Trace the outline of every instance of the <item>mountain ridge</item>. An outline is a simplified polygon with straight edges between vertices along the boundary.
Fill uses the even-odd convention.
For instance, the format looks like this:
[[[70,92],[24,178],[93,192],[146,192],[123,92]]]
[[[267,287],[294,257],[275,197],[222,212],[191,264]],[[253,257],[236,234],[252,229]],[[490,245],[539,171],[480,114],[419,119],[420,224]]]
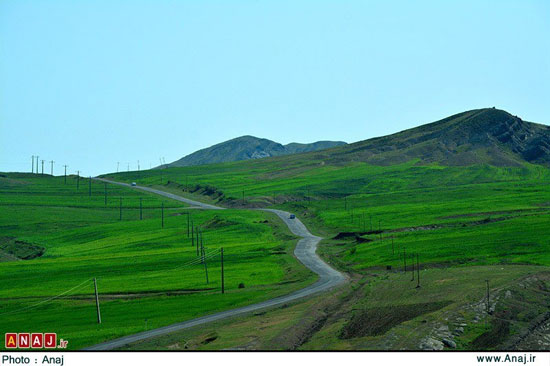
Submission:
[[[437,121],[388,135],[360,141],[314,154],[316,158],[326,160],[327,163],[341,163],[359,161],[380,165],[393,165],[417,159],[422,163],[438,163],[455,166],[478,164],[488,164],[496,166],[518,166],[526,162],[537,164],[550,165],[550,126],[524,121],[520,118],[500,109],[484,108],[458,113]]]
[[[192,166],[246,160],[288,155],[292,154],[316,151],[346,144],[345,142],[339,141],[318,141],[310,144],[294,143],[283,145],[268,139],[255,137],[250,135],[243,135],[196,151],[168,164],[162,166],[165,167],[175,167]]]

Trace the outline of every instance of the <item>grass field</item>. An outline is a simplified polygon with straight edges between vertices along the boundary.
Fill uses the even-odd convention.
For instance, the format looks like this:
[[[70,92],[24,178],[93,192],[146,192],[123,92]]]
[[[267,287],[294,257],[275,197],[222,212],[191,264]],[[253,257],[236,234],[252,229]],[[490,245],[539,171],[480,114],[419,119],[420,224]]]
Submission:
[[[395,287],[392,279],[402,275],[406,255],[407,269],[411,269],[412,255],[418,254],[423,279],[428,282],[415,296],[432,299],[426,309],[428,313],[443,314],[482,297],[486,279],[502,288],[518,281],[527,274],[542,271],[550,265],[550,171],[544,167],[528,164],[517,167],[497,167],[486,165],[461,166],[418,165],[418,161],[389,166],[376,166],[358,162],[345,165],[325,164],[310,153],[311,160],[295,157],[278,158],[196,167],[159,169],[143,173],[140,179],[133,173],[111,174],[111,178],[126,182],[134,180],[172,192],[231,207],[274,206],[296,213],[312,231],[324,236],[319,252],[329,262],[341,269],[370,282],[374,274],[380,280],[376,288],[356,298],[348,313],[302,346],[308,349],[339,347],[346,349],[385,348],[389,342],[364,339],[370,335],[362,335],[345,340],[336,337],[352,319],[357,307],[366,307],[378,312],[386,308],[403,314],[406,322],[421,317],[423,313],[408,312],[409,305],[390,297],[375,306],[371,301],[383,295],[385,286]],[[453,298],[450,291],[427,285],[449,281],[445,269],[456,270],[458,278],[468,282],[471,286],[455,288],[460,298]],[[459,340],[459,348],[472,348],[476,338],[487,331],[482,327],[473,325],[466,338]],[[390,343],[403,348],[412,347],[411,341]],[[357,315],[365,327],[371,318]],[[510,326],[508,332],[518,331],[518,327]],[[404,337],[403,333],[392,330],[397,337]],[[541,308],[531,308],[525,311],[537,312]],[[408,279],[404,286],[414,287]],[[216,347],[210,344],[206,348]]]
[[[399,266],[403,249],[421,254],[423,263],[439,264],[444,263],[469,264],[516,263],[549,264],[550,229],[546,225],[550,211],[550,171],[542,167],[527,164],[523,167],[509,168],[487,166],[447,167],[434,165],[418,166],[414,162],[387,167],[375,166],[359,163],[349,166],[324,166],[316,168],[314,163],[297,162],[294,166],[291,157],[287,157],[290,161],[288,167],[281,167],[280,158],[229,164],[147,171],[141,172],[142,184],[150,184],[172,192],[196,197],[202,191],[203,200],[216,201],[208,192],[224,192],[216,200],[231,207],[238,207],[239,195],[245,192],[245,200],[239,199],[242,205],[262,204],[285,208],[301,216],[313,230],[327,237],[334,237],[339,233],[354,233],[341,241],[346,245],[323,249],[323,253],[337,255],[338,259],[357,269],[383,265]],[[132,173],[109,175],[122,181],[131,181],[138,178]],[[162,173],[164,185],[158,180]]]
[[[314,281],[314,277],[292,257],[292,253],[296,240],[274,215],[257,211],[235,210],[206,211],[186,208],[180,203],[128,188],[107,185],[107,205],[105,205],[105,184],[92,181],[91,197],[87,180],[81,180],[79,190],[76,190],[76,177],[68,177],[67,185],[61,177],[3,173],[0,179],[0,227],[2,231],[0,242],[1,261],[0,266],[0,330],[8,332],[55,332],[68,341],[71,350],[120,336],[267,299],[304,286]],[[202,227],[210,283],[206,283],[205,271],[187,234],[188,213],[194,225]],[[93,296],[93,277],[98,279],[103,324],[96,324],[95,302]],[[226,295],[220,293],[220,261],[219,250],[224,247]],[[161,227],[161,208],[164,204],[164,228]],[[143,206],[143,221],[139,214],[140,198]],[[124,204],[120,221],[120,197]],[[33,259],[22,259],[34,253]]]
[[[264,349],[335,350],[418,350],[426,338],[437,337],[434,333],[443,333],[442,337],[453,339],[459,349],[491,349],[504,340],[495,337],[483,311],[484,303],[479,301],[485,292],[485,283],[476,279],[491,278],[492,302],[496,304],[494,319],[505,318],[511,326],[507,338],[512,337],[533,320],[547,312],[549,289],[542,286],[541,278],[548,283],[550,274],[544,266],[511,266],[471,266],[456,268],[422,270],[422,287],[418,290],[408,274],[378,271],[371,272],[371,276],[354,282],[349,286],[268,312],[247,315],[177,332],[150,340],[136,343],[124,348],[132,350],[162,349],[169,350]],[[478,347],[479,340],[488,337],[492,340]],[[511,296],[505,301],[504,296],[509,291]],[[482,306],[471,307],[471,303]]]
[[[381,340],[386,333],[402,337],[399,326],[431,314],[443,314],[482,297],[485,278],[502,287],[549,266],[550,229],[548,225],[550,202],[549,170],[528,163],[521,167],[507,168],[482,165],[465,167],[419,166],[416,161],[392,166],[374,166],[358,162],[344,166],[324,164],[320,161],[304,161],[291,157],[215,165],[112,174],[109,178],[146,185],[231,208],[214,212],[194,210],[129,188],[109,186],[107,206],[104,201],[104,184],[92,182],[92,198],[85,179],[77,192],[73,176],[65,186],[63,179],[28,175],[5,175],[1,179],[2,272],[1,313],[15,312],[1,326],[22,332],[31,324],[41,327],[63,324],[59,331],[77,347],[216,311],[273,297],[311,283],[315,278],[289,255],[296,240],[271,215],[242,208],[265,206],[279,207],[297,214],[315,232],[327,238],[318,250],[327,261],[348,272],[371,290],[354,294],[353,301],[343,300],[348,311],[306,341],[301,348],[385,348],[389,343]],[[405,260],[409,271],[413,254],[418,254],[424,286],[412,297],[429,298],[429,304],[409,312],[415,305],[384,295],[384,288],[399,288]],[[211,283],[206,285],[203,266],[191,263],[197,256],[187,236],[187,212],[203,227],[204,237],[212,261],[209,265]],[[378,324],[380,334],[354,334],[354,322],[361,324],[380,318],[388,308],[398,315],[387,324]],[[222,297],[219,293],[219,266],[215,250],[223,246],[226,251],[229,292]],[[96,326],[91,282],[97,276],[101,292],[104,324]],[[449,281],[447,268],[470,285],[460,287],[460,299],[452,296],[450,288],[433,285]],[[66,298],[48,302],[27,313],[18,311],[80,284],[88,280]],[[487,330],[473,326],[459,347],[466,348]],[[160,228],[160,205],[165,202],[165,228]],[[399,294],[415,289],[414,283],[407,279]],[[372,309],[379,316],[361,315],[360,308]],[[139,198],[143,198],[144,220],[139,220]],[[390,343],[403,348],[412,347],[412,342]],[[123,200],[123,221],[119,220],[120,195]],[[37,256],[29,260],[16,260],[18,256]],[[277,347],[270,340],[265,347]],[[347,332],[353,336],[339,337]]]

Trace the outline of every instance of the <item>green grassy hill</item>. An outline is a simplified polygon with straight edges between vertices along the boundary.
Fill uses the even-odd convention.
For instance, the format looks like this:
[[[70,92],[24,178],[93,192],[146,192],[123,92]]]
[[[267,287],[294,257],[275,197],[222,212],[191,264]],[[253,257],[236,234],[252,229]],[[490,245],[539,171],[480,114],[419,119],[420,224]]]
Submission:
[[[293,258],[292,253],[296,241],[285,226],[273,215],[256,211],[230,210],[208,211],[189,209],[179,202],[129,188],[92,181],[80,179],[80,188],[76,189],[76,177],[69,177],[65,185],[63,178],[30,174],[1,173],[0,178],[0,330],[7,332],[54,332],[68,341],[71,350],[118,337],[227,309],[264,300],[306,286],[315,278]],[[207,284],[204,268],[187,232],[188,213],[191,222],[202,229],[207,256],[209,280]],[[103,323],[96,324],[93,278],[98,280]],[[225,294],[220,294],[220,250],[223,246],[225,253]],[[161,226],[161,212],[163,204],[165,222]],[[142,220],[140,220],[140,201],[143,208]],[[122,220],[119,214],[122,198]]]
[[[303,349],[392,349],[392,345],[408,349],[425,347],[430,338],[450,337],[462,348],[468,349],[504,347],[530,327],[534,329],[547,310],[546,289],[550,287],[547,269],[550,264],[550,193],[547,145],[548,127],[523,121],[503,111],[485,109],[461,113],[443,120],[392,135],[323,151],[251,161],[150,171],[139,177],[134,173],[108,174],[110,178],[127,182],[132,181],[230,207],[278,206],[297,214],[315,232],[327,238],[318,250],[326,260],[350,274],[354,280],[351,293],[339,300],[339,311],[324,309],[335,319],[321,317],[324,326],[310,342],[305,338]],[[495,309],[490,315],[483,312],[485,279],[494,285]],[[422,286],[418,290],[410,272],[413,254],[420,259]],[[438,332],[439,327],[464,328],[463,323],[469,328],[461,333]],[[524,293],[525,284],[537,283],[542,292]],[[373,334],[363,334],[352,329],[363,329],[379,325],[381,330]],[[387,316],[394,319],[386,324],[371,323]],[[360,309],[372,309],[378,316],[364,315]],[[320,311],[313,304],[308,317]],[[485,318],[489,326],[481,326]]]

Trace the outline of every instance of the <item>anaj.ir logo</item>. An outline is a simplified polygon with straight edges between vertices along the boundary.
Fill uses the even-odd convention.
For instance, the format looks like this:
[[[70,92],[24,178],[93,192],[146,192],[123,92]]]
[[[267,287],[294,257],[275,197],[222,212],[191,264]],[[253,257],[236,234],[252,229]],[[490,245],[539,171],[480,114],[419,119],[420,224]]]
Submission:
[[[67,348],[68,341],[60,339],[58,345],[57,340],[57,333],[5,333],[5,348],[10,349],[17,349],[15,348],[24,349],[31,348],[35,349],[42,348],[50,349],[59,348],[63,349]]]

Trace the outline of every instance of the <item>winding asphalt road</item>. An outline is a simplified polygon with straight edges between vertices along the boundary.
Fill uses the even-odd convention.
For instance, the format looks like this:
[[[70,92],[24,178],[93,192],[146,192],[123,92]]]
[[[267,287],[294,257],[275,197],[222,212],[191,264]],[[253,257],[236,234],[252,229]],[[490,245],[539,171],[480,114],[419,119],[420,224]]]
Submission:
[[[311,234],[305,226],[298,218],[290,219],[290,212],[272,209],[261,209],[276,214],[289,228],[292,233],[302,238],[297,243],[294,253],[297,259],[309,269],[317,274],[319,278],[317,282],[309,286],[286,295],[278,297],[258,303],[205,316],[159,328],[134,334],[102,343],[87,348],[84,350],[96,350],[100,351],[116,349],[134,342],[144,340],[215,321],[286,303],[333,288],[347,281],[347,276],[335,270],[319,258],[316,252],[317,245],[322,238]],[[202,208],[209,209],[224,209],[220,207],[199,202],[169,193],[147,187],[129,185],[100,178],[94,179],[109,183],[116,184],[146,191]]]

